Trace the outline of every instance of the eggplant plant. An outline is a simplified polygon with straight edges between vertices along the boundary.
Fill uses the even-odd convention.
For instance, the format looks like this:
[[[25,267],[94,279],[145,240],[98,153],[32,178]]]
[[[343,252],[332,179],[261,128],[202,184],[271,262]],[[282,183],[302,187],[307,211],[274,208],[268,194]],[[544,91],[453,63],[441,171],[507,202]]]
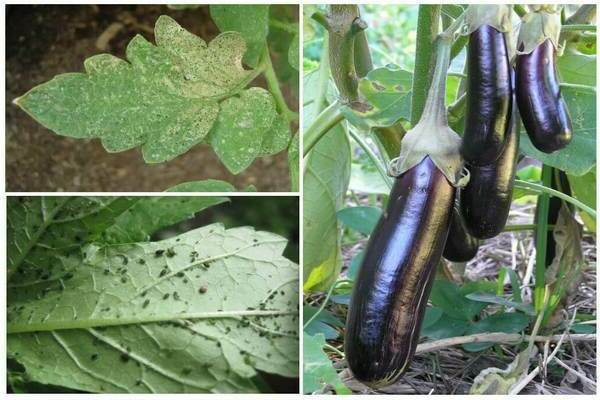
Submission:
[[[288,240],[278,235],[245,226],[226,228],[222,223],[213,223],[190,230],[190,218],[200,211],[225,202],[228,198],[216,197],[8,197],[7,330],[8,383],[11,391],[117,393],[251,393],[265,390],[264,373],[296,378],[298,374],[298,265],[282,255]]]
[[[416,6],[380,5],[305,6],[304,85],[304,286],[304,393],[350,393],[344,384],[353,378],[373,391],[392,391],[410,369],[414,355],[444,346],[462,345],[465,352],[484,351],[516,335],[552,334],[571,329],[568,321],[556,317],[567,310],[566,302],[586,266],[582,251],[580,216],[588,232],[595,235],[595,192],[571,191],[550,184],[551,171],[561,171],[570,183],[595,182],[595,44],[590,51],[583,44],[595,40],[595,6],[427,5]],[[535,264],[530,272],[499,268],[497,281],[466,281],[465,264],[476,257],[486,240],[514,230],[536,238]],[[494,365],[473,374],[472,394],[517,394],[526,385],[519,378],[533,370],[534,339],[528,339],[529,346],[517,348],[518,358],[503,372]],[[516,225],[508,222],[511,205],[532,195],[538,198],[534,225]],[[385,15],[410,22],[405,26],[389,28]],[[550,198],[554,207],[572,210],[547,214]],[[526,176],[527,168],[535,168],[538,177]],[[406,33],[417,28],[414,44]],[[367,28],[377,15],[377,29]],[[435,393],[442,393],[446,386],[435,386]],[[412,371],[412,377],[430,372]],[[585,65],[574,73],[574,65]]]
[[[248,168],[257,157],[274,155],[289,148],[298,119],[295,105],[288,106],[281,90],[281,83],[273,65],[268,37],[270,30],[293,37],[288,44],[287,60],[291,67],[298,71],[298,34],[297,23],[277,19],[271,15],[269,5],[210,5],[210,17],[222,32],[209,42],[189,32],[171,17],[162,14],[154,25],[154,44],[139,33],[127,45],[126,60],[107,54],[94,55],[84,61],[84,72],[59,74],[47,82],[38,85],[14,100],[15,104],[45,127],[59,135],[79,139],[99,139],[106,150],[111,153],[140,148],[143,159],[148,164],[168,162],[201,143],[211,147],[224,165],[233,174],[238,174]],[[298,168],[295,156],[290,154],[290,173]],[[267,89],[256,85],[255,79],[264,77]],[[293,191],[298,190],[292,178]]]

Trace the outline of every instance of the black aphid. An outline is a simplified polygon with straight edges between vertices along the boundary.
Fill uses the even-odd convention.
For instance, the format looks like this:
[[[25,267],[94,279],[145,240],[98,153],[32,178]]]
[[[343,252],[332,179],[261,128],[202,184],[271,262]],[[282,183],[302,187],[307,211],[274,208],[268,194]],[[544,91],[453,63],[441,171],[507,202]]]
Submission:
[[[98,354],[92,354],[91,356],[91,360],[94,361],[98,359]]]
[[[122,278],[121,276],[121,281],[122,283],[126,283],[127,281],[127,279],[124,275]]]
[[[165,300],[169,298],[170,294],[171,293],[167,293],[163,295],[163,300]]]
[[[156,250],[154,254],[155,254],[155,257],[159,257],[163,255],[164,251],[165,250]]]
[[[138,264],[143,265],[147,262],[143,259],[139,259],[138,262]]]
[[[203,286],[199,288],[198,291],[199,293],[203,294],[207,292],[208,288],[204,286]]]
[[[129,361],[130,358],[128,354],[126,353],[121,353],[120,358],[121,361],[125,363]]]
[[[163,269],[163,271],[162,269],[159,275],[159,277],[161,277],[165,276],[168,272],[168,270],[167,269]]]
[[[144,302],[142,307],[145,308],[149,305],[150,301],[149,299],[146,299]]]
[[[187,367],[182,370],[182,375],[189,375],[192,371],[192,369],[188,367]]]
[[[168,248],[166,254],[167,257],[171,258],[176,255],[175,250],[174,252],[173,248]]]

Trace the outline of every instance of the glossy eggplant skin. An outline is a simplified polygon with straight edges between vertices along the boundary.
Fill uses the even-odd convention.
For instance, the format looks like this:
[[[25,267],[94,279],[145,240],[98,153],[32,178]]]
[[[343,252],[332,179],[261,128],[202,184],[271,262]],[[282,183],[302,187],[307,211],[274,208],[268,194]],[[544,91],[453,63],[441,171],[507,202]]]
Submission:
[[[460,200],[455,203],[452,215],[448,237],[443,253],[443,257],[448,260],[454,262],[466,262],[472,259],[476,256],[479,246],[479,240],[471,235],[466,225],[460,209]]]
[[[489,25],[483,25],[470,34],[467,54],[468,74],[466,93],[465,126],[461,152],[466,161],[474,165],[484,165],[492,163],[498,159],[504,149],[512,108],[512,97],[513,89],[510,63],[504,34]]]
[[[519,150],[518,115],[516,111],[512,113],[510,128],[508,132],[507,143],[503,152],[496,162],[488,165],[480,166],[469,165],[470,181],[461,191],[461,210],[466,226],[473,236],[479,239],[489,239],[499,234],[505,226],[510,208],[516,167]]]
[[[346,324],[345,339],[345,354],[349,367],[356,379],[374,388],[386,386],[397,380],[407,369],[415,351],[424,314],[436,267],[441,257],[448,233],[452,208],[455,196],[455,189],[429,158],[425,157],[420,163],[397,178],[391,191],[387,208],[371,235],[352,295]]]
[[[568,145],[572,138],[572,123],[566,103],[562,97],[555,64],[556,52],[550,40],[546,40],[535,48],[530,54],[518,55],[516,62],[516,91],[518,107],[524,126],[533,145],[539,150],[546,153],[551,153],[561,149]]]

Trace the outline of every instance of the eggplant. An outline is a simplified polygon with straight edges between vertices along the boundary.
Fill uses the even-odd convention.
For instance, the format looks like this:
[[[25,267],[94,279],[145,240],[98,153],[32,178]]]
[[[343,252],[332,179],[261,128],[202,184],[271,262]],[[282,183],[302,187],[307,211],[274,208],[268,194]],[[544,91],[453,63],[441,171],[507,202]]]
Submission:
[[[448,237],[443,253],[443,257],[448,260],[454,262],[466,262],[472,259],[476,256],[479,246],[479,240],[471,235],[466,225],[460,209],[460,198],[454,205]]]
[[[572,123],[566,103],[562,97],[555,64],[556,51],[551,41],[547,39],[539,45],[530,53],[517,56],[516,65],[516,93],[518,106],[524,126],[533,145],[539,150],[546,153],[551,153],[561,149],[568,145],[572,138]]]
[[[440,261],[449,230],[451,214],[455,196],[455,189],[427,155],[419,164],[397,177],[391,191],[387,208],[370,237],[353,292],[347,318],[345,334],[345,354],[349,367],[356,379],[373,388],[386,386],[397,380],[407,369],[416,349],[420,328],[437,265]]]
[[[470,35],[467,54],[468,72],[466,95],[465,125],[461,153],[466,161],[473,165],[482,165],[489,164],[497,160],[501,154],[506,143],[506,134],[509,128],[512,105],[513,88],[510,63],[504,34],[493,27],[488,25],[482,25]]]
[[[469,165],[470,181],[461,191],[461,210],[466,226],[473,236],[479,239],[489,239],[500,233],[506,224],[511,204],[513,187],[519,148],[518,119],[518,113],[516,109],[512,114],[507,136],[507,143],[501,155],[497,161],[491,164],[482,166]]]

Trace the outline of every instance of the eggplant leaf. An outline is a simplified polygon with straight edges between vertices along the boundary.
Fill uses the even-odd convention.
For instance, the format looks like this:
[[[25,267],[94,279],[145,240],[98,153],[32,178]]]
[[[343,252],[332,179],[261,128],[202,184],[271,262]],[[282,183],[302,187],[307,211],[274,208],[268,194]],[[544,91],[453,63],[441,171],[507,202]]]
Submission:
[[[246,227],[226,230],[221,224],[213,224],[162,241],[121,244],[89,243],[80,252],[56,257],[54,262],[37,266],[47,279],[27,280],[20,274],[13,274],[8,281],[8,356],[22,365],[32,381],[91,392],[179,393],[184,392],[254,392],[258,390],[251,379],[258,370],[288,376],[296,376],[298,372],[298,266],[282,256],[286,240],[276,235]]]

